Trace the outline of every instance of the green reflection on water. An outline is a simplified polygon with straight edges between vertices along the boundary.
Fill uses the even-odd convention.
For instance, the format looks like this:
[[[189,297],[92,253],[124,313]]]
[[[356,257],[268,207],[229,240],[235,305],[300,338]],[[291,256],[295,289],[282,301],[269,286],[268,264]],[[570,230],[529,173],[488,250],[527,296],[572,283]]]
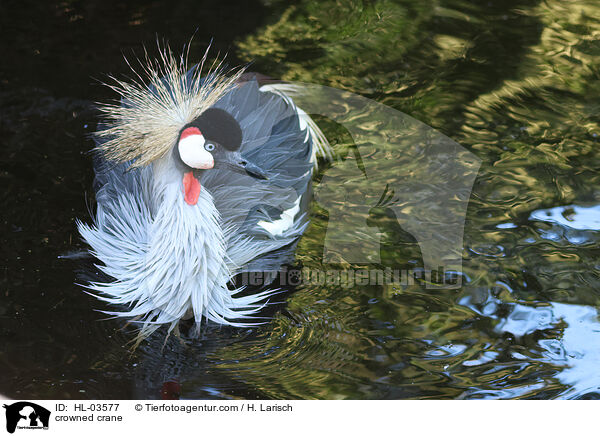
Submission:
[[[326,398],[466,398],[486,396],[541,398],[589,396],[597,394],[600,381],[589,365],[596,355],[593,346],[582,347],[573,336],[600,346],[596,317],[578,317],[578,308],[594,312],[599,302],[600,276],[598,230],[572,230],[548,221],[529,218],[535,210],[558,206],[598,204],[600,197],[598,129],[600,45],[600,5],[593,1],[425,2],[327,2],[305,1],[292,6],[275,3],[283,11],[278,19],[237,44],[241,55],[254,62],[253,68],[287,80],[309,82],[338,87],[372,98],[429,124],[476,154],[483,162],[471,196],[464,239],[463,270],[469,282],[457,290],[432,291],[419,284],[404,287],[391,285],[342,287],[306,285],[290,298],[287,316],[281,315],[252,342],[242,342],[214,352],[225,368],[271,397]],[[298,259],[306,266],[319,266],[328,211],[315,204],[311,226],[300,244]],[[392,242],[383,245],[382,256],[407,265],[418,263],[420,254],[415,241],[393,230],[394,220],[381,211],[373,219],[388,220]],[[346,154],[351,141],[332,126],[326,130],[340,155]],[[569,311],[554,303],[569,303]]]

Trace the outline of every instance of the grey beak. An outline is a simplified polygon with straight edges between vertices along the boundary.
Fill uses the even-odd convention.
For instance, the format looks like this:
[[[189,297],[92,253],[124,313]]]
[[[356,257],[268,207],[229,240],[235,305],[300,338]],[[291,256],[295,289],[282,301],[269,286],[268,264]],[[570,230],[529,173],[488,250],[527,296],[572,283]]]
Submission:
[[[246,173],[255,178],[266,180],[268,180],[268,177],[265,171],[261,168],[256,165],[249,162],[245,160],[241,160],[243,161],[239,163],[244,166],[243,167]]]
[[[263,169],[243,158],[240,153],[237,152],[229,153],[224,159],[215,159],[215,168],[227,168],[232,171],[244,174],[247,174],[257,179],[268,180],[267,173]]]

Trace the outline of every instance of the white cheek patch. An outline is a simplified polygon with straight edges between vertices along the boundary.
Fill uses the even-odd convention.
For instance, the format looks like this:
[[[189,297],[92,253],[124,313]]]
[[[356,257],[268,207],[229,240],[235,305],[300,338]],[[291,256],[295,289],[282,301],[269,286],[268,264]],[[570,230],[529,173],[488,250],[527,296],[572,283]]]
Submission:
[[[204,149],[205,140],[203,136],[198,134],[187,136],[180,140],[178,144],[178,149],[181,160],[187,165],[192,168],[201,169],[210,169],[214,167],[214,159],[211,153]]]

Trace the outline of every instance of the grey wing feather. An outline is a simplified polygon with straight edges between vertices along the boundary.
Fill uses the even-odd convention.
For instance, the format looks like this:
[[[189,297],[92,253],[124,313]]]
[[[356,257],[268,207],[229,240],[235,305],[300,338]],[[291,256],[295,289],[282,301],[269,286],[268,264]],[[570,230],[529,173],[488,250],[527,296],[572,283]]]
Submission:
[[[228,251],[234,264],[241,265],[251,262],[245,269],[256,270],[272,269],[277,262],[266,253],[289,246],[290,250],[280,256],[280,264],[289,261],[293,246],[308,224],[306,213],[307,200],[310,196],[309,188],[313,165],[311,161],[312,142],[301,127],[295,108],[278,95],[260,92],[257,81],[250,81],[233,90],[214,105],[231,113],[240,124],[244,136],[240,151],[245,158],[258,165],[269,174],[269,180],[257,180],[244,175],[223,171],[213,171],[208,174],[204,183],[211,193],[231,236]],[[281,233],[271,233],[265,226],[282,221]],[[285,216],[286,211],[298,209],[294,216]]]

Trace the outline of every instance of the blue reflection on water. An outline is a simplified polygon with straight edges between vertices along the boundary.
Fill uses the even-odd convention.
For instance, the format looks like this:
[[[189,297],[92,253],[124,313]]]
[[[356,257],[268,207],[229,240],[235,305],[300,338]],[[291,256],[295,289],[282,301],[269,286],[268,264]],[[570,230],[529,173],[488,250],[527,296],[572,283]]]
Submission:
[[[548,209],[537,210],[531,213],[529,219],[554,223],[571,228],[581,230],[596,230],[600,229],[600,205],[587,207],[574,205],[569,205],[565,206],[560,206]]]

